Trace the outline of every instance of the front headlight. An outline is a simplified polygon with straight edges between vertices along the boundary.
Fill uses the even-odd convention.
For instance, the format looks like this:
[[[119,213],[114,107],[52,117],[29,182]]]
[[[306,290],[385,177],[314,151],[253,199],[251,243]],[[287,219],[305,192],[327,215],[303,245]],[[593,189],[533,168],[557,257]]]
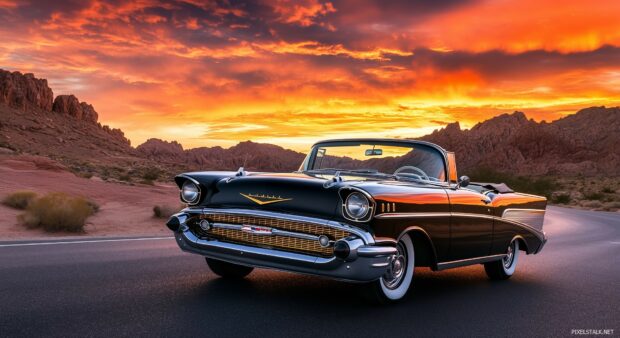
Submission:
[[[361,193],[357,192],[352,192],[347,198],[345,202],[345,210],[350,217],[355,219],[359,219],[365,217],[368,213],[370,208],[368,199]]]
[[[189,180],[188,180],[183,183],[181,191],[181,197],[182,201],[186,203],[191,204],[197,203],[200,197],[200,188],[196,184]]]

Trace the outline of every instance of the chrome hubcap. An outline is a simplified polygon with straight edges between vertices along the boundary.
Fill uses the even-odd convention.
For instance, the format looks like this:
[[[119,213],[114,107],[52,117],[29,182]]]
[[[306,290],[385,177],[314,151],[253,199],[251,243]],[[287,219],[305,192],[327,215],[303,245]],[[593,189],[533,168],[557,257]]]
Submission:
[[[515,242],[512,242],[508,248],[507,254],[505,258],[503,260],[503,264],[506,269],[509,269],[514,259]]]
[[[399,287],[404,277],[406,272],[407,262],[407,253],[403,243],[399,242],[397,246],[398,253],[393,257],[389,265],[386,273],[383,278],[383,281],[386,287],[390,289],[395,289]]]

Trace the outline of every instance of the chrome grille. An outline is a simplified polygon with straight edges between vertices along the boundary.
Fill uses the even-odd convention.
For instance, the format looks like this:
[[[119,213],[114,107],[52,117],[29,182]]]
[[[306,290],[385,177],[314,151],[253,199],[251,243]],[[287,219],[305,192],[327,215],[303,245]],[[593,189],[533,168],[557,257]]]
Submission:
[[[201,237],[210,237],[225,241],[248,245],[280,249],[284,250],[311,254],[328,257],[333,255],[333,247],[322,247],[317,240],[313,240],[276,235],[265,236],[265,235],[254,234],[232,229],[212,228],[207,231],[201,230],[196,221],[196,225],[191,227],[196,234]],[[333,241],[350,236],[350,232],[330,227],[306,222],[264,217],[219,213],[208,213],[200,216],[200,220],[205,219],[213,223],[219,223],[241,225],[251,225],[268,227],[276,229],[319,236],[324,235]]]

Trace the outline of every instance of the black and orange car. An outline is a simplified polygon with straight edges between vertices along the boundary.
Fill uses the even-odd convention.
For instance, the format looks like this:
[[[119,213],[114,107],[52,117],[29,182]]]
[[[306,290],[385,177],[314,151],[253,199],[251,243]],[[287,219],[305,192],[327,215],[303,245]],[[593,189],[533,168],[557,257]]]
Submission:
[[[173,231],[181,249],[204,256],[212,271],[223,277],[242,278],[256,267],[269,268],[329,277],[343,280],[368,283],[368,293],[378,301],[387,302],[401,299],[409,289],[417,266],[440,270],[481,263],[491,279],[507,279],[514,273],[520,251],[536,255],[547,241],[542,228],[546,205],[546,198],[514,192],[504,184],[470,183],[466,175],[457,180],[455,155],[434,144],[415,140],[350,139],[323,141],[314,145],[296,173],[248,173],[241,168],[238,172],[195,172],[179,175],[175,179],[187,208],[172,216],[167,225]]]

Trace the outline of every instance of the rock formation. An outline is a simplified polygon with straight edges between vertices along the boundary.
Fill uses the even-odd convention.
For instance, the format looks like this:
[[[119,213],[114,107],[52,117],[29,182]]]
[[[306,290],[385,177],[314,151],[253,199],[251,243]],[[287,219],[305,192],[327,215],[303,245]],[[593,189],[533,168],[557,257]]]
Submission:
[[[52,106],[53,94],[52,90],[48,87],[47,80],[35,78],[33,74],[29,73],[23,74],[19,72],[11,72],[0,69],[0,102],[12,107],[23,110],[31,108],[37,108],[47,111],[51,110]]]
[[[437,130],[421,139],[436,143],[447,149],[456,153],[458,167],[461,173],[483,168],[520,175],[556,175],[560,176],[593,175],[605,175],[620,176],[620,148],[615,145],[620,144],[620,108],[593,107],[581,110],[574,114],[550,123],[528,120],[523,112],[501,115],[480,123],[469,130],[461,130],[458,124],[450,124],[441,130]]]
[[[52,90],[48,87],[46,79],[37,79],[31,74],[23,74],[19,72],[9,72],[0,69],[0,147],[9,148],[17,151],[43,155],[67,157],[76,160],[88,160],[92,159],[103,160],[107,157],[112,161],[112,156],[132,156],[136,153],[121,130],[103,126],[97,122],[98,115],[93,106],[85,102],[81,102],[73,95],[58,95],[54,101]]]
[[[93,106],[85,102],[81,102],[73,95],[60,95],[55,98],[52,110],[57,113],[68,115],[75,118],[79,120],[83,120],[92,123],[97,123],[98,115]]]

